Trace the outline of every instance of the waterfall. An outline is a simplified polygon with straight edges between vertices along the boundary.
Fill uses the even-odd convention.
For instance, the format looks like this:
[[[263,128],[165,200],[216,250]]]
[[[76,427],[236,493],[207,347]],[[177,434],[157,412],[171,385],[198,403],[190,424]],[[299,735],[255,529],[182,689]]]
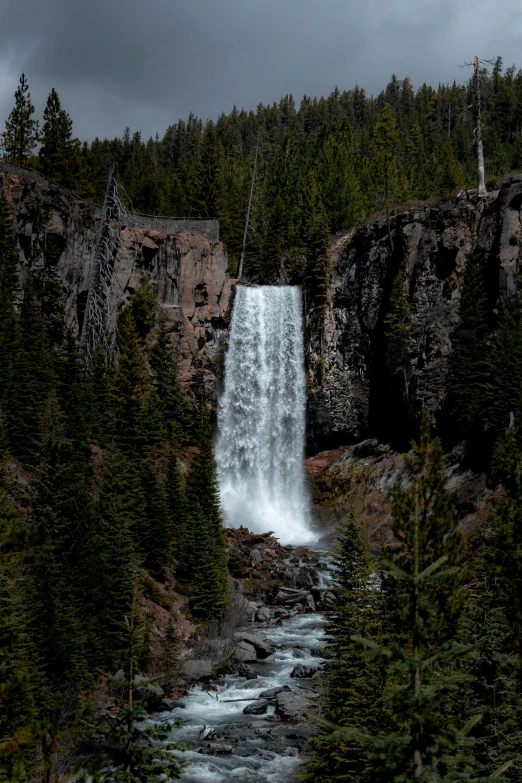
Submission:
[[[243,525],[256,532],[273,531],[283,544],[309,542],[316,538],[309,528],[309,501],[303,464],[305,431],[306,385],[302,328],[302,305],[300,288],[287,286],[240,286],[237,290],[231,325],[229,345],[225,365],[225,385],[218,413],[219,432],[216,447],[216,459],[222,506],[225,524],[232,527]]]

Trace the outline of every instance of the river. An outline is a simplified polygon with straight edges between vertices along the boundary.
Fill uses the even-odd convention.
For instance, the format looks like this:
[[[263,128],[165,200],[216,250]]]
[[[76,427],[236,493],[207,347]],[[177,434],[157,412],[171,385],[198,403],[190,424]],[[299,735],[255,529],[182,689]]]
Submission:
[[[281,624],[262,628],[256,624],[255,633],[263,636],[267,642],[276,648],[274,659],[267,663],[260,661],[252,665],[258,676],[250,680],[234,675],[227,676],[210,683],[216,690],[208,690],[208,686],[196,685],[183,700],[184,707],[153,716],[153,722],[179,720],[187,721],[183,727],[172,731],[172,741],[186,744],[190,748],[179,755],[190,764],[182,777],[184,783],[286,783],[294,780],[299,764],[298,752],[313,729],[309,723],[280,721],[277,717],[273,700],[264,715],[244,715],[243,709],[267,689],[287,687],[300,697],[309,694],[317,697],[317,679],[291,679],[291,673],[297,664],[315,667],[322,665],[321,650],[324,644],[325,620],[320,613],[299,614]],[[211,731],[204,739],[202,733]]]

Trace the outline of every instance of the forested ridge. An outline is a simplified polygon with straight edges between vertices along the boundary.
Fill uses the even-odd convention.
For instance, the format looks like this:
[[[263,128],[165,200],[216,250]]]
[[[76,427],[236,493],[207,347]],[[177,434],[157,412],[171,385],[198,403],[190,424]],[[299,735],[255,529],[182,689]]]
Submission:
[[[473,79],[458,84],[414,87],[411,78],[393,78],[379,95],[370,97],[358,86],[318,98],[305,96],[298,105],[291,94],[271,105],[258,105],[255,111],[233,110],[207,122],[193,115],[168,127],[163,137],[143,139],[141,132],[126,128],[121,138],[81,142],[73,135],[73,123],[54,88],[49,95],[41,124],[34,115],[27,79],[22,75],[14,106],[1,139],[5,159],[36,167],[52,179],[101,205],[103,201],[109,168],[114,163],[135,211],[151,215],[218,217],[233,269],[238,268],[253,170],[257,152],[257,171],[246,252],[245,272],[263,280],[284,276],[291,278],[300,255],[310,253],[320,224],[327,223],[330,234],[350,228],[377,210],[399,207],[410,201],[455,194],[460,188],[477,186]],[[495,178],[522,167],[522,72],[513,66],[505,69],[500,56],[491,67],[486,64],[479,71],[486,175]],[[465,68],[458,73],[463,82],[468,74]]]
[[[154,674],[168,682],[177,661],[173,586],[188,597],[192,618],[203,628],[209,619],[224,616],[229,599],[229,575],[244,578],[244,559],[235,552],[227,565],[213,455],[210,411],[193,409],[182,391],[169,326],[145,277],[118,316],[116,353],[108,367],[101,351],[87,365],[65,320],[62,285],[44,247],[34,248],[44,261],[19,285],[17,244],[6,198],[0,197],[0,781],[58,783],[77,763],[78,779],[152,781],[180,776],[181,767],[164,731],[145,728],[138,692],[138,673],[150,671],[151,629],[144,602],[149,598],[172,612]],[[314,718],[322,733],[308,742],[303,778],[318,783],[522,781],[522,426],[522,329],[518,294],[494,313],[479,253],[468,256],[450,367],[448,412],[457,438],[481,456],[494,497],[491,515],[482,529],[466,542],[460,531],[456,496],[448,489],[447,464],[427,413],[406,464],[405,480],[393,490],[392,539],[373,551],[353,513],[341,522],[329,601],[327,658],[320,711]],[[322,312],[326,306],[329,236],[357,224],[374,212],[457,191],[476,182],[471,85],[413,89],[410,80],[393,80],[378,98],[367,98],[360,88],[295,105],[291,97],[253,112],[236,111],[205,124],[194,116],[169,128],[163,138],[146,141],[128,129],[121,139],[79,143],[55,90],[51,92],[41,126],[37,126],[24,76],[1,139],[7,160],[33,167],[83,197],[102,203],[109,169],[114,162],[133,208],[148,214],[218,216],[234,273],[239,257],[256,150],[257,172],[246,260],[247,275],[266,282],[300,278]],[[522,167],[522,73],[497,65],[482,75],[487,173],[493,178]],[[397,275],[385,324],[387,338],[406,342],[413,327],[402,278]]]

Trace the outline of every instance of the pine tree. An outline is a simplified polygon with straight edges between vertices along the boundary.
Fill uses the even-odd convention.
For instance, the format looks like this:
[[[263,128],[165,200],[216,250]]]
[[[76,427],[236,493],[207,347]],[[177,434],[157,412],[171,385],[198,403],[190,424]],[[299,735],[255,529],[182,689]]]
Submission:
[[[389,310],[384,320],[385,328],[385,336],[392,340],[396,340],[407,345],[414,333],[413,318],[410,304],[407,297],[405,276],[399,273],[395,278],[393,283]]]
[[[0,644],[0,767],[10,780],[28,780],[37,724],[37,710],[35,682],[37,678],[37,650],[28,634],[30,615],[27,603],[27,574],[22,566],[24,545],[27,539],[27,528],[23,515],[11,499],[14,494],[6,469],[7,440],[0,415]]]
[[[20,317],[15,330],[9,376],[7,385],[8,391],[5,406],[9,439],[12,452],[35,466],[40,443],[40,427],[46,399],[54,383],[53,360],[41,304],[37,299],[34,278],[28,277],[24,286]]]
[[[132,315],[136,329],[141,339],[144,340],[151,330],[154,324],[158,305],[150,283],[144,275],[140,280],[133,295],[130,306],[130,312]]]
[[[62,109],[59,97],[54,87],[49,94],[43,116],[43,124],[41,136],[42,144],[39,153],[40,166],[45,175],[67,187],[73,187],[76,180],[80,147],[80,142],[72,136],[72,120],[66,111]]]
[[[398,173],[396,152],[399,140],[399,133],[394,112],[390,105],[385,103],[379,115],[379,119],[374,128],[371,150],[372,169],[376,191],[378,195],[378,200],[385,205],[389,241],[391,250],[393,251],[393,243],[390,224],[390,208],[393,203],[398,180]]]
[[[139,661],[144,650],[146,637],[145,624],[140,616],[136,590],[134,590],[130,612],[118,623],[122,637],[125,641],[123,670],[125,679],[113,681],[113,685],[120,689],[123,683],[126,696],[115,701],[116,709],[100,731],[105,749],[105,756],[110,762],[110,769],[102,773],[98,779],[106,782],[117,780],[127,783],[159,783],[166,779],[178,779],[184,768],[177,754],[173,753],[180,746],[167,741],[173,725],[169,723],[154,727],[142,725],[148,713],[137,698],[137,688],[151,682],[137,676]]]
[[[475,741],[474,753],[477,763],[477,775],[485,779],[490,779],[497,769],[502,766],[506,759],[513,762],[504,778],[513,783],[519,783],[522,778],[522,693],[516,654],[516,643],[513,626],[509,622],[494,580],[489,583],[488,568],[479,567],[477,575],[479,579],[474,602],[468,606],[460,629],[463,643],[479,644],[471,665],[471,674],[475,677],[467,686],[466,700],[470,710],[478,709],[482,710],[482,719],[474,730]]]
[[[46,676],[53,686],[84,685],[89,678],[83,621],[86,602],[81,594],[81,566],[85,553],[85,545],[90,523],[90,471],[84,455],[68,437],[65,417],[58,402],[56,391],[52,389],[46,401],[41,421],[40,461],[34,482],[33,517],[38,539],[32,566],[34,599],[37,610],[34,623]]]
[[[138,333],[132,313],[125,311],[120,318],[118,341],[119,353],[114,373],[110,394],[112,423],[112,434],[115,442],[123,453],[133,458],[145,456],[147,449],[161,442],[164,434],[162,430],[159,407],[146,365]]]
[[[194,597],[196,611],[204,617],[221,615],[226,607],[228,596],[228,574],[223,530],[219,504],[219,495],[212,444],[212,432],[209,411],[204,411],[201,416],[198,444],[199,452],[194,456],[189,472],[186,489],[187,505],[187,521],[179,571],[182,581],[189,582]]]
[[[351,638],[355,635],[374,639],[379,637],[380,611],[380,595],[372,576],[374,568],[368,549],[368,543],[353,512],[337,528],[338,543],[334,549],[331,574],[334,581],[328,590],[333,596],[326,610],[327,624],[326,666],[322,681],[323,689],[321,712],[323,718],[340,726],[352,726],[361,725],[374,732],[383,725],[384,715],[382,701],[383,682],[381,671],[362,656],[360,645]],[[303,776],[304,780],[325,783],[357,781],[363,778],[367,766],[365,755],[359,744],[353,739],[336,740],[328,733],[307,742],[306,751],[307,759]]]
[[[101,665],[107,665],[118,659],[124,644],[121,631],[113,622],[115,618],[121,617],[130,612],[136,570],[139,564],[138,545],[145,517],[145,500],[141,486],[135,471],[126,458],[115,446],[110,446],[104,455],[97,503],[94,510],[95,520],[95,533],[90,557],[92,578],[91,586],[96,623],[93,630],[96,635]]]
[[[310,237],[305,278],[306,289],[310,294],[317,309],[323,316],[327,310],[328,298],[328,292],[330,285],[331,268],[329,247],[330,241],[330,236],[328,228],[328,219],[325,209],[321,208],[314,220]]]
[[[500,321],[491,341],[488,352],[488,377],[483,390],[483,415],[485,427],[493,430],[496,434],[504,432],[509,424],[511,415],[516,411],[522,385],[522,314],[520,301],[518,297],[505,303],[501,316]]]
[[[164,478],[158,466],[153,458],[148,458],[141,464],[141,482],[146,502],[146,523],[140,534],[139,541],[139,546],[144,556],[144,566],[157,578],[161,578],[172,557],[171,547],[175,528],[175,521],[169,512],[169,505]]]
[[[514,426],[507,431],[502,446],[502,452],[498,455],[502,470],[500,477],[502,490],[494,502],[494,515],[487,555],[489,581],[496,586],[499,603],[503,608],[514,633],[514,637],[517,641],[517,651],[522,665],[522,518],[521,514],[522,488],[522,435],[520,407],[515,418]]]
[[[200,161],[197,168],[196,183],[193,198],[193,202],[198,215],[202,217],[215,218],[220,216],[222,201],[222,172],[221,151],[214,123],[209,120],[202,138]]]
[[[31,102],[28,83],[24,73],[20,78],[18,87],[15,93],[15,105],[5,124],[5,130],[1,135],[1,144],[6,159],[15,163],[22,163],[31,157],[32,152],[38,141],[38,122],[33,119],[34,107]]]
[[[168,620],[164,637],[162,641],[162,649],[161,666],[163,674],[163,687],[168,688],[172,687],[174,680],[174,676],[177,666],[177,657],[179,646],[179,640],[177,635],[173,616],[171,615]]]
[[[179,436],[185,425],[187,403],[185,395],[181,387],[178,376],[178,367],[173,351],[173,346],[170,340],[172,329],[168,327],[168,321],[166,316],[163,312],[159,315],[155,338],[155,342],[150,351],[150,365],[154,374],[153,381],[159,402],[164,426],[171,438],[175,433]]]
[[[171,439],[168,450],[168,457],[166,473],[166,496],[168,508],[168,512],[170,516],[172,533],[171,542],[172,552],[175,559],[180,557],[184,540],[187,532],[187,503],[185,495],[179,463],[179,452],[180,450],[178,437],[174,434]]]
[[[334,736],[357,739],[367,750],[371,781],[434,781],[443,782],[476,780],[472,741],[469,735],[477,719],[464,714],[462,706],[463,685],[469,678],[459,669],[477,646],[458,644],[451,632],[456,623],[460,601],[458,571],[452,564],[458,561],[461,551],[452,499],[446,487],[440,442],[430,442],[428,417],[424,414],[421,426],[421,439],[408,463],[410,480],[406,489],[400,487],[396,492],[392,511],[394,532],[401,545],[382,565],[388,574],[387,587],[397,608],[388,644],[381,644],[371,639],[355,637],[367,650],[368,659],[383,664],[389,684],[385,692],[390,717],[395,725],[392,730],[381,730],[373,734],[364,728],[337,730]],[[448,608],[452,611],[448,622]]]
[[[285,208],[282,199],[278,198],[273,205],[270,211],[265,233],[263,244],[263,248],[262,281],[266,283],[277,283],[283,276],[287,250],[286,243],[286,227]]]
[[[18,276],[17,272],[18,256],[15,237],[11,224],[11,218],[7,200],[0,185],[0,404],[5,395],[11,356],[14,325],[14,315],[13,308],[18,290]]]
[[[444,144],[439,161],[439,169],[436,184],[437,191],[443,195],[454,195],[459,188],[464,184],[464,179],[461,167],[456,157],[450,140],[447,140]]]

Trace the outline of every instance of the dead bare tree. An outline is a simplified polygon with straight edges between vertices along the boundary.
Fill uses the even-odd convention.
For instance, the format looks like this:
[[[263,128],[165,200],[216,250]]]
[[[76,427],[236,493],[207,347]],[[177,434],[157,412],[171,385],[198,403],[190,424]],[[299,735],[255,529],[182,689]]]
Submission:
[[[254,166],[252,178],[248,205],[245,226],[242,249],[238,271],[238,279],[241,280],[243,273],[244,258],[250,220],[250,215],[253,196],[256,176],[258,151],[259,147],[259,136],[256,145],[256,149],[254,162]]]
[[[477,154],[478,176],[478,194],[479,198],[484,198],[487,194],[485,182],[485,170],[482,134],[481,101],[481,87],[480,60],[478,56],[474,56],[474,94],[475,116],[475,139]]]
[[[473,63],[465,63],[463,67],[468,67],[473,66],[474,72],[472,80],[473,98],[473,104],[463,111],[467,111],[473,105],[475,122],[474,137],[477,158],[478,178],[478,196],[480,200],[487,196],[487,192],[485,182],[485,172],[484,153],[482,135],[483,126],[482,121],[482,105],[481,94],[482,90],[481,75],[481,64],[486,63],[491,65],[494,64],[492,60],[484,60],[475,55]]]

